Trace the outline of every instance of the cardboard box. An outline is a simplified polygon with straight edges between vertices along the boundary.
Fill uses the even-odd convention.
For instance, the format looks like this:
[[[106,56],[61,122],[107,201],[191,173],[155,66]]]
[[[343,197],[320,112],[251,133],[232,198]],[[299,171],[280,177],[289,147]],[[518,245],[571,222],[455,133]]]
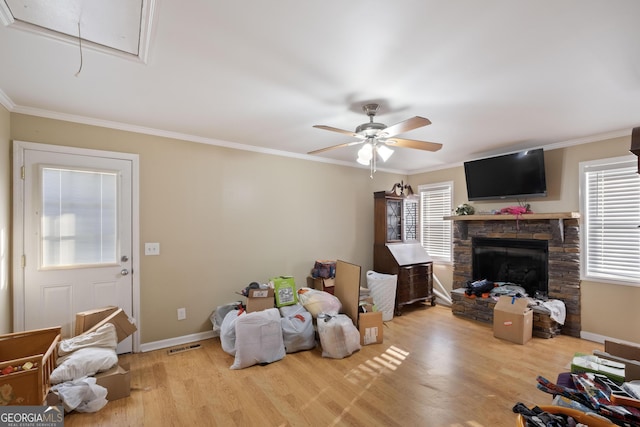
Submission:
[[[76,314],[75,331],[75,336],[79,335],[91,328],[104,319],[118,310],[118,307],[110,306],[81,312]]]
[[[110,323],[114,325],[116,330],[118,342],[122,341],[135,332],[137,328],[129,319],[125,312],[121,309],[116,307],[114,312],[113,307],[106,307],[102,309],[91,310],[86,312],[81,312],[76,314],[76,335],[79,335],[77,326],[79,322],[82,324],[84,329],[79,333],[93,332],[106,323]],[[103,319],[88,327],[86,326],[100,317]]]
[[[611,341],[605,340],[605,345],[604,352],[595,351],[593,355],[609,360],[620,363],[624,365],[624,381],[628,382],[634,380],[640,380],[640,348],[632,345]]]
[[[519,344],[525,344],[532,338],[533,320],[533,312],[528,306],[528,300],[525,298],[518,298],[506,296],[501,296],[494,308],[493,325],[494,337],[507,340]]]
[[[377,312],[359,313],[358,327],[360,334],[360,345],[378,344],[383,342],[383,328],[384,326],[382,318],[383,312]]]
[[[247,298],[246,309],[247,313],[264,310],[269,308],[273,308],[275,304],[274,297],[274,289],[271,288],[267,289],[250,289]]]
[[[321,277],[314,278],[310,276],[307,279],[307,286],[310,288],[327,292],[333,295],[334,293],[335,282],[335,278],[319,278]]]
[[[131,376],[128,364],[122,363],[104,372],[99,373],[95,375],[96,383],[97,384],[107,389],[107,400],[112,401],[130,396],[130,384]]]

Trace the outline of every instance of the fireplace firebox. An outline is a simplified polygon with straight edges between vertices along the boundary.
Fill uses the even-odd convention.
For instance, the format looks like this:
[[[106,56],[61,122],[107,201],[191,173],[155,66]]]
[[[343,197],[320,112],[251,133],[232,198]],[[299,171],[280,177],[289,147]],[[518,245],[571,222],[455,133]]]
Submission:
[[[547,240],[523,239],[495,238],[473,237],[472,242],[472,273],[474,280],[487,279],[494,282],[506,282],[521,286],[529,296],[546,296],[548,292],[548,244]]]

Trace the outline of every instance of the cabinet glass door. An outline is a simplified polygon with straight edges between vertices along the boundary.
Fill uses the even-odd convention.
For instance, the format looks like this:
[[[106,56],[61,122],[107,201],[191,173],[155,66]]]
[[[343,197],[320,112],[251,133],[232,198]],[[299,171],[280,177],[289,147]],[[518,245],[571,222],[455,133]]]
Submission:
[[[405,199],[404,204],[404,219],[403,223],[404,227],[404,241],[417,241],[418,239],[419,222],[418,221],[419,203],[419,199]]]
[[[387,241],[398,241],[402,239],[402,200],[387,200]]]

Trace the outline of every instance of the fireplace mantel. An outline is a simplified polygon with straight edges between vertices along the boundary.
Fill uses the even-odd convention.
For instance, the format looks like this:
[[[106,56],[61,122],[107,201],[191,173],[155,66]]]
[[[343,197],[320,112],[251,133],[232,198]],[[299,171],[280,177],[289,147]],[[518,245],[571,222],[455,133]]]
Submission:
[[[550,220],[557,228],[560,237],[564,242],[564,219],[579,219],[581,215],[577,212],[563,212],[561,213],[528,213],[519,215],[507,214],[481,214],[448,216],[443,218],[445,220],[460,221],[464,221],[466,222],[458,222],[458,227],[462,236],[466,239],[467,232],[466,221],[509,221]]]
[[[480,221],[503,220],[541,220],[548,219],[552,220],[559,219],[573,219],[580,218],[580,214],[577,212],[564,212],[562,213],[528,213],[520,215],[504,214],[488,214],[460,215],[443,217],[445,220],[462,221]]]

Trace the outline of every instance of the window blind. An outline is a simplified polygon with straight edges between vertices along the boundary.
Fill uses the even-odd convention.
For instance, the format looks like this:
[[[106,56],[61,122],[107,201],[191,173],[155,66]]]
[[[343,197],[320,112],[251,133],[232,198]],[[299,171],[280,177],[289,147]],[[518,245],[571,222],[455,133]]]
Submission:
[[[446,216],[450,216],[452,211],[452,183],[443,183],[439,184],[419,186],[421,205],[421,243],[431,257],[438,260],[451,262],[452,258],[452,221],[442,219]]]
[[[584,223],[584,236],[583,271],[586,277],[636,282],[640,281],[640,208],[640,176],[637,172],[637,164],[633,160],[622,162],[611,163],[593,162],[583,167],[583,213],[586,217]]]

